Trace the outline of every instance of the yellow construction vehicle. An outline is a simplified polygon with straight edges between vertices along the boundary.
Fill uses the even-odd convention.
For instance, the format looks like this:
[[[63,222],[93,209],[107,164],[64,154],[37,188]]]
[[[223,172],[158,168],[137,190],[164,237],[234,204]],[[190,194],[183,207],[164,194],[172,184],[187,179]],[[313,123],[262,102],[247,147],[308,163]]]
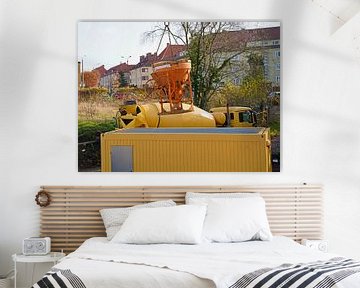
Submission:
[[[256,126],[257,122],[256,112],[249,107],[234,106],[226,107],[217,107],[210,109],[210,113],[213,115],[216,122],[216,126],[221,127],[252,127]]]
[[[232,106],[230,107],[218,107],[210,109],[210,113],[195,106],[190,111],[190,104],[182,104],[183,109],[187,111],[186,113],[179,113],[173,114],[168,112],[170,109],[170,103],[163,103],[162,105],[158,102],[139,105],[134,100],[130,100],[121,105],[115,117],[116,123],[118,128],[148,128],[171,127],[253,127],[257,126],[257,120],[256,113],[249,107]],[[162,109],[166,112],[161,114]]]

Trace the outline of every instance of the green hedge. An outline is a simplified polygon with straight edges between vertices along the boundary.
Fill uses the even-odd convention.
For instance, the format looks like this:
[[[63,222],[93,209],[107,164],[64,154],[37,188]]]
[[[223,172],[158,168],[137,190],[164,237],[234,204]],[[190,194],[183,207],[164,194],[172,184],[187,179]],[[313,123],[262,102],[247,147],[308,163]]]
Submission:
[[[115,128],[115,121],[110,121],[106,120],[108,121],[79,121],[78,124],[78,140],[79,144],[81,142],[92,141],[96,140],[99,134],[102,133],[116,129]]]
[[[78,124],[78,168],[79,170],[96,167],[99,167],[101,163],[100,144],[100,134],[105,132],[115,130],[115,121],[79,121]],[[92,143],[80,144],[89,141],[96,141]]]

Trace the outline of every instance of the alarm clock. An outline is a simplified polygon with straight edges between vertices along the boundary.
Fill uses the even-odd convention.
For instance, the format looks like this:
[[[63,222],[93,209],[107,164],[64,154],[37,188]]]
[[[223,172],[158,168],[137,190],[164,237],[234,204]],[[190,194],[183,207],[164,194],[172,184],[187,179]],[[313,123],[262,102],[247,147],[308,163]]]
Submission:
[[[39,238],[41,237],[31,237],[23,240],[23,247],[22,251],[24,255],[45,255],[49,253],[51,248],[51,238],[49,237]]]
[[[301,244],[312,249],[324,252],[327,252],[328,248],[328,244],[327,241],[323,240],[313,240],[303,239],[301,242]]]

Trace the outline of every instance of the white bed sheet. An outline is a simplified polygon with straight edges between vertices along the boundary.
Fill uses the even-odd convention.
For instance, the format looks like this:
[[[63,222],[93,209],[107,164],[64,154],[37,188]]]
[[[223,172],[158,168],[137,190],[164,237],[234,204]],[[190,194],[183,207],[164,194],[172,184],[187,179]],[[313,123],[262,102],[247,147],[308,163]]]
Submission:
[[[81,279],[87,288],[107,288],[111,287],[128,288],[187,288],[191,287],[198,288],[216,288],[213,282],[209,280],[200,278],[185,272],[179,272],[168,269],[161,268],[144,265],[138,265],[123,263],[110,262],[89,260],[85,259],[69,258],[56,265],[56,268],[65,269],[69,269]]]
[[[149,287],[156,288],[171,287],[175,288],[182,287],[206,287],[210,288],[215,287],[223,288],[231,286],[235,280],[247,273],[266,267],[275,267],[285,263],[304,263],[329,259],[338,256],[309,249],[285,237],[274,237],[273,241],[254,241],[239,243],[206,243],[198,245],[175,245],[171,244],[145,245],[113,244],[109,242],[104,238],[91,238],[75,251],[63,259],[56,267],[60,269],[69,269],[81,278],[87,288],[98,287],[136,287],[145,288]],[[360,287],[360,272],[345,279],[334,287],[344,287],[355,288]]]

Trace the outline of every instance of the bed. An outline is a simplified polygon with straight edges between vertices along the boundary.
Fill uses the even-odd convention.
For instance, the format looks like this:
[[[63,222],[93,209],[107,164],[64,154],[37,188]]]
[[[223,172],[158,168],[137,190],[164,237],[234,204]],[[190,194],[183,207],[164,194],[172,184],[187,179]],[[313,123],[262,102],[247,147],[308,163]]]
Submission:
[[[347,261],[334,255],[312,250],[295,242],[287,237],[278,236],[269,242],[255,241],[229,244],[217,243],[194,245],[170,245],[166,244],[137,246],[122,244],[112,244],[105,238],[92,238],[86,241],[80,248],[54,267],[60,271],[70,270],[72,274],[69,278],[79,277],[79,280],[72,284],[64,281],[68,287],[117,287],[128,288],[136,287],[140,288],[157,287],[161,288],[170,287],[176,288],[191,287],[207,288],[216,287],[275,287],[273,286],[246,286],[243,280],[245,275],[263,269],[278,267],[284,264],[293,264],[304,263],[308,266],[317,264],[321,261],[333,259],[333,263]],[[331,278],[320,278],[323,282],[316,286],[293,286],[297,287],[346,287],[353,288],[360,287],[360,274],[353,271],[350,275],[334,285]],[[349,262],[353,268],[359,270],[360,265]],[[41,282],[33,287],[47,287]],[[303,282],[308,278],[298,280]],[[300,271],[301,267],[293,270]],[[339,277],[347,275],[342,273]],[[278,275],[273,276],[278,279]]]
[[[42,234],[53,238],[53,251],[60,247],[71,253],[49,271],[34,287],[120,287],[124,288],[131,287],[175,287],[216,287],[220,288],[251,287],[309,287],[346,287],[353,288],[360,287],[360,263],[354,260],[310,249],[298,243],[302,239],[322,239],[322,188],[317,185],[290,185],[284,186],[203,187],[41,187],[51,195],[52,202],[49,207],[42,208],[41,216]],[[116,243],[107,239],[104,227],[96,211],[105,207],[127,207],[136,204],[173,198],[177,204],[185,203],[185,193],[190,191],[213,193],[259,193],[266,200],[266,211],[273,237],[268,242],[255,239],[248,241],[224,243],[202,242],[196,245],[176,244],[130,244]],[[87,239],[80,238],[81,230]],[[102,235],[91,235],[95,232]],[[152,209],[139,209],[143,211]]]

